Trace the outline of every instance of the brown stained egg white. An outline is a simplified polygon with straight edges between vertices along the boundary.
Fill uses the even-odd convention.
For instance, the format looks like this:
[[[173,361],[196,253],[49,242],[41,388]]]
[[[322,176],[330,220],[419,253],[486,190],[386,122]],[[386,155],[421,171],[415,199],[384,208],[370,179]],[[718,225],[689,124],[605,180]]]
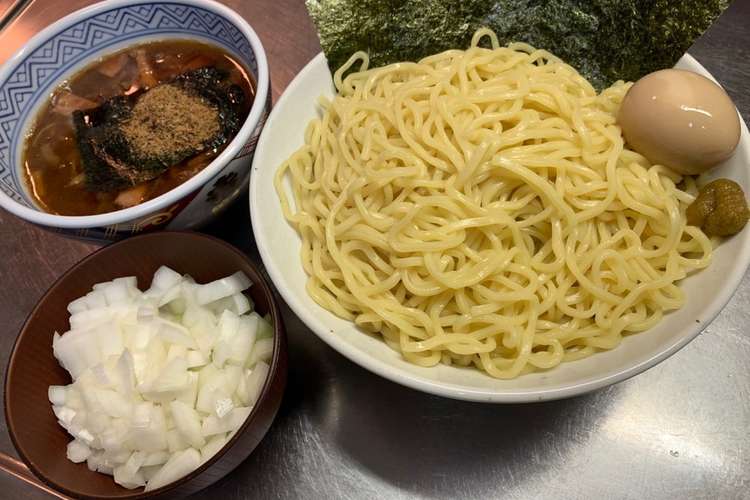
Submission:
[[[731,156],[739,142],[740,134],[740,123],[737,111],[728,95],[719,85],[696,73],[675,69],[666,69],[649,74],[636,82],[627,93],[620,108],[618,120],[626,141],[632,149],[645,156],[653,163],[663,164],[682,174],[697,175],[716,166]]]

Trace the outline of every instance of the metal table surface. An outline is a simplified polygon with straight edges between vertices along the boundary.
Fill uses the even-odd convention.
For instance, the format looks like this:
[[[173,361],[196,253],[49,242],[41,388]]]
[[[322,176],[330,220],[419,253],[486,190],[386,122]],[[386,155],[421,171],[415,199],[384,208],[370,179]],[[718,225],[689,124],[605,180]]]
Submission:
[[[230,475],[196,497],[233,499],[358,498],[645,499],[750,499],[750,279],[748,275],[725,310],[694,342],[660,365],[626,382],[575,399],[524,405],[483,405],[449,400],[416,392],[379,378],[352,363],[326,346],[285,307],[284,313],[290,344],[289,383],[282,407],[270,431],[252,456]],[[0,315],[0,366],[5,367],[10,348],[26,314],[52,281],[96,246],[50,234],[0,212]],[[227,2],[249,18],[268,50],[275,98],[320,47],[301,0],[232,0]],[[690,52],[724,85],[746,120],[750,120],[750,0],[737,0]],[[59,2],[35,0],[0,32],[0,62],[5,59],[41,27],[90,0]],[[242,200],[206,231],[219,236],[248,251],[260,263],[252,238],[246,201]],[[7,474],[0,474],[0,498],[49,498],[47,494]],[[15,455],[3,421],[0,427],[0,452]]]

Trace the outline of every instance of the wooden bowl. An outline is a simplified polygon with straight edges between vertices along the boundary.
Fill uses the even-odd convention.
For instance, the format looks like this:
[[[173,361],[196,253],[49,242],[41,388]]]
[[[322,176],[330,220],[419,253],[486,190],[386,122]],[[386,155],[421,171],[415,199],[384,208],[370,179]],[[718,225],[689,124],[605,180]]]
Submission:
[[[187,232],[159,232],[134,237],[108,246],[92,254],[65,273],[45,294],[31,312],[16,341],[7,367],[5,383],[5,413],[8,431],[20,456],[34,474],[45,483],[62,493],[78,498],[117,499],[150,498],[191,494],[208,486],[227,474],[248,457],[269,429],[280,405],[287,378],[287,346],[282,319],[272,291],[264,278],[245,254],[225,242],[203,234]],[[269,376],[254,408],[245,423],[223,449],[192,473],[162,488],[146,493],[142,489],[128,490],[116,484],[111,476],[89,470],[86,463],[75,464],[66,459],[66,446],[72,438],[57,422],[47,395],[49,385],[68,385],[71,381],[70,377],[53,356],[52,338],[55,331],[64,332],[69,330],[67,304],[90,291],[94,284],[124,276],[137,276],[140,289],[148,287],[154,273],[163,264],[181,273],[191,275],[198,283],[206,283],[241,270],[252,280],[253,286],[247,291],[260,315],[271,314],[274,330],[274,347]]]

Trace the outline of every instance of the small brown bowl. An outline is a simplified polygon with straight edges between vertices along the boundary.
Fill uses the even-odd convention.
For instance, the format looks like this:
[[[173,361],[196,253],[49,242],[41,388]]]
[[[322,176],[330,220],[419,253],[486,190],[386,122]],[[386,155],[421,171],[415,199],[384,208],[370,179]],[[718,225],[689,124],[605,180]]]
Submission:
[[[6,372],[5,387],[5,413],[8,431],[21,458],[38,478],[59,492],[78,498],[117,499],[151,498],[188,495],[207,487],[231,471],[249,456],[268,430],[280,405],[287,378],[287,351],[285,334],[281,316],[271,289],[264,278],[245,254],[225,242],[203,234],[187,232],[158,232],[135,237],[108,246],[92,254],[65,273],[44,295],[30,314],[15,343]],[[111,476],[89,470],[85,463],[75,464],[66,459],[66,446],[72,438],[57,422],[48,399],[48,385],[68,385],[72,380],[53,356],[52,338],[55,331],[64,332],[69,330],[67,304],[90,291],[94,284],[123,276],[136,276],[141,290],[148,286],[154,273],[163,264],[181,273],[190,275],[199,283],[208,282],[242,270],[254,283],[248,292],[260,314],[270,314],[273,322],[275,341],[269,376],[254,408],[245,423],[223,449],[192,473],[162,488],[146,493],[142,489],[128,490],[116,484]]]

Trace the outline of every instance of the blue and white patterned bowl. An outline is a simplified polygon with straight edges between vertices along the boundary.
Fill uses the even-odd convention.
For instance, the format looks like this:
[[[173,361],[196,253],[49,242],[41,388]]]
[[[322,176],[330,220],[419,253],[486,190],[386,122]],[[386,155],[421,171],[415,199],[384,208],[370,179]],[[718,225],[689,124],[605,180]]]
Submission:
[[[83,237],[99,239],[116,239],[158,228],[182,229],[200,226],[213,218],[246,188],[256,142],[269,111],[271,95],[267,60],[262,44],[254,31],[242,17],[231,9],[210,0],[180,0],[160,2],[129,0],[110,0],[76,11],[38,33],[0,69],[0,206],[19,217],[47,228]],[[249,70],[256,82],[255,101],[245,122],[235,138],[216,159],[197,175],[165,194],[137,206],[105,214],[88,216],[63,216],[46,213],[36,206],[25,186],[21,162],[24,139],[38,112],[58,84],[101,56],[135,44],[168,38],[197,39],[220,47],[235,56]]]

